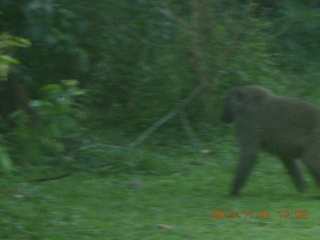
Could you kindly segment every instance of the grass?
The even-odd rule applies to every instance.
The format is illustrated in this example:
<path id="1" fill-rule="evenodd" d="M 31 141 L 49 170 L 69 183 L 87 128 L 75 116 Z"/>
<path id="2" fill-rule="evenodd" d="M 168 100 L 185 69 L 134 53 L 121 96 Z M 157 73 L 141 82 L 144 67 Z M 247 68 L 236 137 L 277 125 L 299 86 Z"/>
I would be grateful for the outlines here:
<path id="1" fill-rule="evenodd" d="M 249 239 L 281 239 L 286 240 L 319 239 L 320 227 L 320 213 L 319 202 L 309 197 L 317 193 L 313 182 L 308 177 L 309 193 L 302 195 L 297 193 L 278 160 L 262 155 L 263 160 L 256 168 L 239 198 L 231 198 L 228 194 L 236 162 L 233 148 L 229 151 L 218 151 L 214 154 L 203 155 L 175 153 L 169 149 L 152 151 L 140 148 L 137 153 L 133 154 L 139 168 L 146 164 L 146 169 L 137 170 L 130 173 L 109 173 L 109 171 L 80 172 L 68 177 L 52 181 L 38 182 L 25 182 L 47 172 L 36 168 L 22 169 L 11 176 L 2 176 L 0 180 L 0 239 L 8 240 L 25 239 L 53 240 L 79 239 L 83 240 L 100 239 L 120 240 L 125 239 L 146 239 L 150 240 L 163 239 Z M 293 213 L 286 219 L 280 219 L 279 212 L 286 210 L 292 212 L 304 210 L 308 212 L 308 219 L 295 219 Z M 239 217 L 235 219 L 212 219 L 213 215 L 212 211 L 236 211 Z M 261 211 L 270 211 L 270 219 L 256 218 Z M 243 219 L 242 211 L 253 211 L 253 218 Z M 61 170 L 50 169 L 52 175 Z"/>

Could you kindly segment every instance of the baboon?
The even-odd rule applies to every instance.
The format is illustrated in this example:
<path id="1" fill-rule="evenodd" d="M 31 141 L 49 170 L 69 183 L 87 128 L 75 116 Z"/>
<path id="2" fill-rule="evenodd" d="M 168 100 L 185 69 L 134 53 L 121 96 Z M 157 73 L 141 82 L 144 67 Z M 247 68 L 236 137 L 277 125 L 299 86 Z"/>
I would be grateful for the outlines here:
<path id="1" fill-rule="evenodd" d="M 226 123 L 234 122 L 236 129 L 236 133 L 241 155 L 231 191 L 230 195 L 238 195 L 240 191 L 257 161 L 257 154 L 260 149 L 265 151 L 280 158 L 285 166 L 299 192 L 303 192 L 306 190 L 303 178 L 302 173 L 297 164 L 296 159 L 300 158 L 310 171 L 316 183 L 320 188 L 320 108 L 316 105 L 297 98 L 279 96 L 274 94 L 269 90 L 260 86 L 248 85 L 249 86 L 236 87 L 232 89 L 226 94 L 225 105 L 222 111 L 221 120 Z"/>

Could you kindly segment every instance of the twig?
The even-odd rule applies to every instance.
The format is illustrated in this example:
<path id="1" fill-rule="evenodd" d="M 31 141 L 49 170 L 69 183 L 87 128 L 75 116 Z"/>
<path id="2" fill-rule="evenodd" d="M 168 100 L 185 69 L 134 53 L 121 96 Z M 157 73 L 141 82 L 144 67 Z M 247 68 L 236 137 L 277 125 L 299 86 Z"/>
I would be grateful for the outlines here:
<path id="1" fill-rule="evenodd" d="M 200 151 L 203 149 L 202 146 L 199 141 L 196 137 L 191 127 L 187 117 L 184 109 L 183 109 L 179 112 L 182 125 L 185 130 L 185 131 L 193 145 Z"/>
<path id="2" fill-rule="evenodd" d="M 48 181 L 55 180 L 67 177 L 73 175 L 73 173 L 69 172 L 71 173 L 66 173 L 61 175 L 52 177 L 42 178 L 27 180 L 27 182 L 39 182 Z"/>

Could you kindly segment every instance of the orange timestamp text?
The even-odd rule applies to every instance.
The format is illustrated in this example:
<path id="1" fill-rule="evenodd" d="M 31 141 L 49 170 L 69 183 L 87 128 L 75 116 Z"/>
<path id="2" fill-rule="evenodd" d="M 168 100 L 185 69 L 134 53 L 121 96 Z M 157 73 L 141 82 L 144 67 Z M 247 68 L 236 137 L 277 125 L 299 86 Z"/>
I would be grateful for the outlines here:
<path id="1" fill-rule="evenodd" d="M 270 219 L 272 214 L 271 215 L 271 211 L 260 211 L 256 212 L 252 211 L 244 211 L 240 212 L 236 211 L 220 211 L 216 210 L 211 212 L 213 213 L 212 219 L 240 219 L 238 218 L 247 219 Z M 276 213 L 277 216 L 281 219 L 307 219 L 308 217 L 308 212 L 304 210 L 291 211 L 285 210 L 281 210 Z"/>

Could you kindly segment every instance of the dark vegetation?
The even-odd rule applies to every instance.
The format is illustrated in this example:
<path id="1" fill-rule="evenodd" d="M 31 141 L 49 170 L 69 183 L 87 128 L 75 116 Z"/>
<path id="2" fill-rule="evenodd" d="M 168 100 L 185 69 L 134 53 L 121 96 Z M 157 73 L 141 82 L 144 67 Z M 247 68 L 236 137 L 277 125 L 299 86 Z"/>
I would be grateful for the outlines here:
<path id="1" fill-rule="evenodd" d="M 262 1 L 160 1 L 115 1 L 88 3 L 81 1 L 26 1 L 2 1 L 1 3 L 1 24 L 2 28 L 1 47 L 1 136 L 2 146 L 13 160 L 20 165 L 46 164 L 67 159 L 73 162 L 92 162 L 102 157 L 96 152 L 110 152 L 105 144 L 126 146 L 132 143 L 139 145 L 134 140 L 155 122 L 168 113 L 174 112 L 159 125 L 161 129 L 147 139 L 150 144 L 171 146 L 176 142 L 194 145 L 201 148 L 199 141 L 210 142 L 227 133 L 216 117 L 220 109 L 222 95 L 232 86 L 252 83 L 266 86 L 280 93 L 316 100 L 318 90 L 319 38 L 318 1 L 268 1 L 268 5 Z"/>
<path id="2" fill-rule="evenodd" d="M 283 179 L 283 169 L 271 160 L 265 165 L 259 165 L 253 177 L 256 181 L 246 189 L 251 197 L 243 200 L 228 199 L 227 195 L 238 152 L 234 143 L 233 129 L 221 123 L 218 118 L 225 92 L 233 86 L 251 84 L 264 86 L 281 95 L 298 97 L 319 104 L 320 34 L 320 2 L 315 0 L 273 1 L 251 0 L 168 0 L 158 1 L 136 0 L 83 1 L 67 0 L 0 0 L 0 167 L 1 171 L 0 208 L 0 238 L 9 239 L 73 239 L 82 235 L 86 239 L 104 239 L 106 234 L 103 230 L 96 232 L 93 228 L 104 229 L 102 222 L 110 222 L 109 239 L 178 239 L 183 238 L 212 239 L 210 227 L 214 227 L 221 239 L 235 235 L 227 231 L 235 229 L 244 234 L 238 238 L 259 237 L 258 233 L 283 227 L 283 223 L 249 222 L 256 229 L 250 233 L 235 222 L 196 224 L 206 211 L 225 210 L 285 210 L 296 211 L 309 206 L 314 220 L 291 224 L 287 231 L 297 231 L 292 237 L 279 233 L 278 239 L 303 239 L 303 233 L 298 232 L 297 225 L 308 232 L 306 236 L 309 240 L 317 230 L 316 211 L 304 197 L 296 194 Z M 189 221 L 178 232 L 161 234 L 148 223 L 174 225 L 169 219 L 182 223 L 184 213 Z M 104 207 L 110 209 L 110 215 L 96 217 Z M 279 195 L 273 199 L 272 186 L 279 184 Z M 199 202 L 203 206 L 197 214 L 193 212 Z M 75 223 L 73 231 L 65 223 L 70 221 Z M 264 199 L 259 198 L 261 190 L 266 193 Z M 89 229 L 83 230 L 80 225 L 88 225 Z M 288 204 L 285 199 L 297 199 Z M 187 205 L 179 205 L 189 198 Z M 125 208 L 121 208 L 121 201 L 125 201 Z M 64 229 L 59 234 L 54 228 Z M 81 189 L 88 191 L 89 199 Z M 59 189 L 62 182 L 66 189 Z M 194 230 L 187 230 L 195 223 Z M 92 209 L 85 208 L 93 203 Z M 161 205 L 168 200 L 168 206 Z"/>

